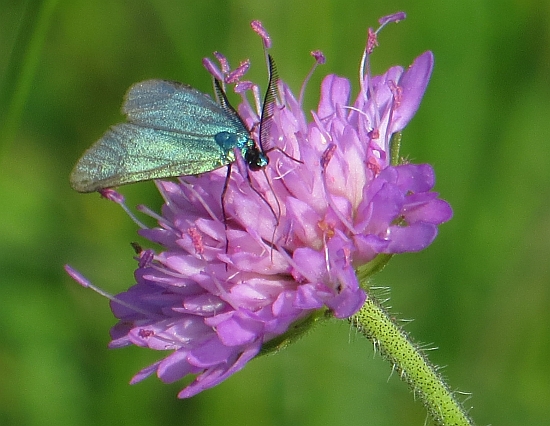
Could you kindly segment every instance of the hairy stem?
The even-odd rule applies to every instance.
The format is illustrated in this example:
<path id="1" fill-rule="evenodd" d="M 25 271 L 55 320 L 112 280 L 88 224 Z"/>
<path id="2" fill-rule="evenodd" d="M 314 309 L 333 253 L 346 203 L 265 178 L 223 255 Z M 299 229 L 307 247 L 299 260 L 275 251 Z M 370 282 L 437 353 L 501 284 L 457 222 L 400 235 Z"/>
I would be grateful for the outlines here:
<path id="1" fill-rule="evenodd" d="M 377 300 L 369 295 L 369 297 L 359 312 L 350 318 L 351 323 L 365 336 L 372 341 L 376 349 L 390 362 L 401 378 L 409 384 L 415 395 L 419 395 L 436 425 L 446 426 L 450 425 L 463 426 L 474 424 L 462 406 L 456 399 L 434 367 L 403 330 L 380 304 Z"/>

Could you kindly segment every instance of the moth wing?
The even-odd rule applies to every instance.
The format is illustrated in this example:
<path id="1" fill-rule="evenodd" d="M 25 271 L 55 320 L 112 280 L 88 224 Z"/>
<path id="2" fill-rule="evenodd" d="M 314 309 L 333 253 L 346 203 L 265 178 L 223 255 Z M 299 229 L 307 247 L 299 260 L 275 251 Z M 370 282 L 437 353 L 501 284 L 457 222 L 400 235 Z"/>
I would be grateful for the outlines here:
<path id="1" fill-rule="evenodd" d="M 185 175 L 194 175 L 213 170 L 231 162 L 229 157 L 216 142 L 212 134 L 208 135 L 188 132 L 177 132 L 157 128 L 145 127 L 131 123 L 124 123 L 113 126 L 95 143 L 84 153 L 75 166 L 70 177 L 71 187 L 80 192 L 90 192 L 139 181 Z"/>
<path id="2" fill-rule="evenodd" d="M 245 133 L 246 129 L 234 111 L 224 108 L 209 96 L 187 85 L 178 82 L 163 80 L 148 80 L 132 85 L 126 94 L 122 108 L 122 112 L 127 116 L 128 121 L 146 127 L 184 133 L 215 134 L 224 131 L 232 133 Z"/>

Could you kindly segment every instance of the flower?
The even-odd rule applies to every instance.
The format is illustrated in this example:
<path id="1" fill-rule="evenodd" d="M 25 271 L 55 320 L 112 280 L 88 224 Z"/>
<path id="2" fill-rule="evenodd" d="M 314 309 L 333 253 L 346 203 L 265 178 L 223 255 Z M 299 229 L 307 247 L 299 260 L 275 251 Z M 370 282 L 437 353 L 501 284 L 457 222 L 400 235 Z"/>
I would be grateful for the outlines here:
<path id="1" fill-rule="evenodd" d="M 350 81 L 331 74 L 322 81 L 320 105 L 309 121 L 300 102 L 285 83 L 279 80 L 277 100 L 270 120 L 269 165 L 262 171 L 248 171 L 238 153 L 226 188 L 227 171 L 222 169 L 196 176 L 180 177 L 178 182 L 156 181 L 165 202 L 160 216 L 143 209 L 158 220 L 159 227 L 140 229 L 140 235 L 162 246 L 162 251 L 143 250 L 138 254 L 139 265 L 135 273 L 136 284 L 111 301 L 112 312 L 120 321 L 111 329 L 112 348 L 133 345 L 171 351 L 169 355 L 138 373 L 131 382 L 137 382 L 154 373 L 164 382 L 173 382 L 190 374 L 198 376 L 178 396 L 185 399 L 219 383 L 240 369 L 260 352 L 263 345 L 286 332 L 290 326 L 323 308 L 328 308 L 336 318 L 348 318 L 361 307 L 367 296 L 359 284 L 354 269 L 380 255 L 422 250 L 435 239 L 438 225 L 450 219 L 452 213 L 449 205 L 434 192 L 434 171 L 428 164 L 392 164 L 390 145 L 392 136 L 403 129 L 416 112 L 430 77 L 433 61 L 432 52 L 421 54 L 406 71 L 394 66 L 381 76 L 370 76 L 368 62 L 376 41 L 376 32 L 371 30 L 361 65 L 361 89 L 356 99 L 350 103 Z M 206 61 L 207 68 L 215 75 L 237 83 L 235 88 L 243 97 L 237 111 L 257 139 L 261 110 L 257 85 L 241 80 L 248 67 L 247 62 L 231 74 L 226 58 L 216 53 L 223 70 Z M 256 20 L 252 26 L 266 41 L 267 33 Z M 250 88 L 255 95 L 255 107 L 245 97 Z M 405 17 L 401 13 L 394 19 L 383 18 L 382 25 Z M 318 63 L 325 61 L 320 52 L 312 52 Z"/>

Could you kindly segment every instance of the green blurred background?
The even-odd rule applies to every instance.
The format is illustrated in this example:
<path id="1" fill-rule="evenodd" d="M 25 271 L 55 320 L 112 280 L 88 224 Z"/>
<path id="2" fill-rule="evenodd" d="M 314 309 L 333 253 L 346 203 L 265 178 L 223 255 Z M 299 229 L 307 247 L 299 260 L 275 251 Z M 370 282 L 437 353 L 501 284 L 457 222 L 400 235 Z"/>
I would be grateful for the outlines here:
<path id="1" fill-rule="evenodd" d="M 393 312 L 416 320 L 406 328 L 419 341 L 440 347 L 429 354 L 434 363 L 442 366 L 452 388 L 474 394 L 466 404 L 479 425 L 547 425 L 550 421 L 550 274 L 548 257 L 550 253 L 550 6 L 548 1 L 493 1 L 429 2 L 349 0 L 267 1 L 250 0 L 232 1 L 104 0 L 40 1 L 0 0 L 0 314 L 0 425 L 255 425 L 352 425 L 423 425 L 426 412 L 391 369 L 345 321 L 325 324 L 282 353 L 252 361 L 245 369 L 217 387 L 189 400 L 176 400 L 176 393 L 185 383 L 163 385 L 154 377 L 132 387 L 127 383 L 134 373 L 163 354 L 139 348 L 107 350 L 109 327 L 115 323 L 105 299 L 69 280 L 62 268 L 68 262 L 109 292 L 118 292 L 130 286 L 135 265 L 129 241 L 139 241 L 134 226 L 120 208 L 94 195 L 80 195 L 69 188 L 68 175 L 78 156 L 111 125 L 122 120 L 119 110 L 124 91 L 133 83 L 146 78 L 175 78 L 209 93 L 212 84 L 200 61 L 218 49 L 235 63 L 250 56 L 253 62 L 249 78 L 266 85 L 260 40 L 248 27 L 251 19 L 261 19 L 272 35 L 279 74 L 297 92 L 312 63 L 309 52 L 320 48 L 328 58 L 308 86 L 306 108 L 313 109 L 318 101 L 318 86 L 323 76 L 333 72 L 350 78 L 357 90 L 358 67 L 367 29 L 382 15 L 405 9 L 408 19 L 383 31 L 372 61 L 375 74 L 394 64 L 407 65 L 424 50 L 433 49 L 437 62 L 423 105 L 405 132 L 403 153 L 416 162 L 433 163 L 438 177 L 437 190 L 454 206 L 455 218 L 443 226 L 435 243 L 423 253 L 398 256 L 377 279 L 377 285 L 391 286 Z M 161 202 L 152 182 L 124 187 L 129 206 L 144 203 L 157 210 Z"/>

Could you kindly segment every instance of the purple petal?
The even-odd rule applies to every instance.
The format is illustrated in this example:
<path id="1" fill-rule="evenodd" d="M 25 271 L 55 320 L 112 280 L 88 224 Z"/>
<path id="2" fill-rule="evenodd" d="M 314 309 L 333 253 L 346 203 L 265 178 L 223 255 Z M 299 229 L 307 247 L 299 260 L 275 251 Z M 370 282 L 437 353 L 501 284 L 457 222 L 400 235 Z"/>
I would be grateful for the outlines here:
<path id="1" fill-rule="evenodd" d="M 326 280 L 327 270 L 327 266 L 324 255 L 318 251 L 307 247 L 299 248 L 294 251 L 293 259 L 298 268 L 293 271 L 294 278 L 299 281 L 305 279 L 312 283 L 319 282 L 323 282 Z"/>
<path id="2" fill-rule="evenodd" d="M 384 179 L 398 186 L 402 191 L 415 193 L 428 191 L 433 188 L 435 181 L 435 174 L 432 167 L 427 164 L 407 164 L 388 168 L 387 168 L 380 173 L 379 178 Z"/>
<path id="3" fill-rule="evenodd" d="M 327 302 L 327 304 L 333 311 L 336 318 L 347 318 L 356 313 L 366 300 L 366 293 L 361 289 L 348 289 L 346 288 L 338 295 Z"/>
<path id="4" fill-rule="evenodd" d="M 388 253 L 393 253 L 395 254 L 407 252 L 414 252 L 422 250 L 432 243 L 437 234 L 438 228 L 433 224 L 422 222 L 403 227 L 397 226 L 392 226 L 390 232 L 390 243 L 386 251 Z"/>
<path id="5" fill-rule="evenodd" d="M 430 78 L 433 67 L 434 59 L 432 52 L 427 51 L 415 59 L 413 63 L 409 68 L 402 76 L 398 83 L 402 91 L 401 98 L 398 106 L 394 112 L 391 133 L 401 131 L 415 114 L 418 108 L 425 91 Z"/>
<path id="6" fill-rule="evenodd" d="M 272 303 L 272 311 L 273 315 L 279 319 L 286 318 L 297 318 L 301 312 L 297 307 L 295 303 L 296 296 L 296 292 L 292 291 L 285 291 L 280 293 L 276 300 Z"/>
<path id="7" fill-rule="evenodd" d="M 220 383 L 228 377 L 243 368 L 259 351 L 262 343 L 258 341 L 253 345 L 248 346 L 240 355 L 235 362 L 230 363 L 228 369 L 226 366 L 208 370 L 196 378 L 194 382 L 192 383 L 178 394 L 178 398 L 187 398 L 195 395 L 203 390 L 214 386 Z"/>
<path id="8" fill-rule="evenodd" d="M 141 370 L 136 374 L 133 377 L 130 382 L 130 384 L 134 384 L 139 382 L 143 380 L 151 375 L 156 372 L 157 368 L 160 363 L 160 361 L 159 361 Z"/>
<path id="9" fill-rule="evenodd" d="M 187 361 L 188 351 L 184 350 L 178 350 L 165 358 L 158 364 L 157 375 L 164 383 L 171 383 L 195 372 L 200 371 L 199 369 L 195 368 Z"/>
<path id="10" fill-rule="evenodd" d="M 322 118 L 328 117 L 336 112 L 336 105 L 344 106 L 349 104 L 350 88 L 350 84 L 349 80 L 333 75 L 329 75 L 322 81 L 321 92 L 321 97 L 318 109 L 318 115 Z"/>
<path id="11" fill-rule="evenodd" d="M 318 309 L 322 307 L 325 301 L 330 299 L 333 294 L 328 287 L 320 283 L 315 284 L 306 284 L 299 286 L 293 306 L 298 308 L 307 310 L 314 309 Z"/>
<path id="12" fill-rule="evenodd" d="M 235 352 L 235 348 L 227 347 L 217 338 L 214 338 L 203 344 L 197 348 L 190 351 L 186 357 L 186 358 L 190 364 L 201 369 L 215 366 L 220 364 L 224 364 L 231 355 Z"/>
<path id="13" fill-rule="evenodd" d="M 405 219 L 409 224 L 421 221 L 428 222 L 434 224 L 440 224 L 452 219 L 452 210 L 450 206 L 446 201 L 437 198 L 437 193 L 429 193 L 415 194 L 408 196 L 404 208 L 405 213 L 404 215 Z"/>
<path id="14" fill-rule="evenodd" d="M 212 325 L 216 324 L 216 331 L 222 343 L 230 347 L 235 346 L 248 344 L 252 342 L 261 334 L 263 327 L 261 322 L 245 318 L 232 313 L 229 317 L 220 322 L 216 321 L 213 321 L 216 317 L 206 321 L 207 324 Z"/>

